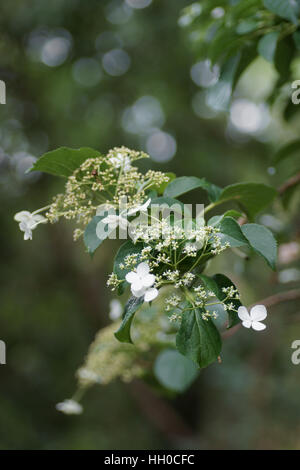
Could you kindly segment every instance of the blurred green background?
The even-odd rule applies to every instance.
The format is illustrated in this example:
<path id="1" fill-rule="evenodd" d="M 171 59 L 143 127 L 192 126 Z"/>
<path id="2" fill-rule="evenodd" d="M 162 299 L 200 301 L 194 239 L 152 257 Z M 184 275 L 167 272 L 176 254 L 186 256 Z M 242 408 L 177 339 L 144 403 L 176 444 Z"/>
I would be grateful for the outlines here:
<path id="1" fill-rule="evenodd" d="M 288 126 L 270 112 L 264 101 L 276 73 L 262 60 L 255 64 L 241 81 L 229 115 L 221 115 L 205 106 L 205 89 L 215 79 L 190 47 L 187 35 L 177 25 L 180 10 L 191 2 L 184 0 L 68 0 L 64 1 L 12 0 L 1 5 L 0 77 L 7 85 L 7 104 L 0 106 L 0 164 L 1 230 L 0 337 L 7 344 L 7 365 L 0 365 L 0 449 L 194 449 L 300 448 L 299 399 L 300 367 L 291 363 L 291 342 L 300 338 L 299 304 L 291 302 L 271 307 L 267 332 L 260 334 L 244 330 L 224 342 L 222 365 L 216 364 L 201 372 L 199 379 L 185 395 L 175 398 L 159 397 L 139 384 L 125 385 L 117 382 L 106 387 L 95 387 L 84 399 L 85 414 L 77 417 L 60 415 L 54 405 L 74 392 L 76 373 L 97 330 L 109 323 L 107 312 L 111 294 L 104 285 L 112 263 L 110 245 L 91 260 L 84 251 L 82 242 L 72 242 L 72 226 L 64 224 L 40 227 L 32 241 L 24 242 L 12 215 L 21 210 L 34 210 L 45 205 L 63 186 L 63 181 L 44 175 L 23 173 L 39 155 L 58 146 L 89 146 L 107 152 L 111 147 L 124 145 L 146 151 L 152 156 L 148 166 L 182 175 L 202 176 L 221 186 L 240 181 L 255 181 L 278 185 L 293 172 L 292 164 L 285 164 L 279 173 L 270 168 L 269 157 L 279 142 L 295 136 L 300 122 Z M 282 256 L 278 273 L 273 274 L 257 256 L 246 262 L 227 252 L 209 269 L 213 272 L 221 270 L 235 281 L 243 295 L 243 303 L 247 305 L 274 293 L 300 285 L 299 254 L 289 258 Z M 297 202 L 286 212 L 278 202 L 259 218 L 272 229 L 282 243 L 294 242 L 299 247 L 299 213 Z M 202 192 L 196 192 L 186 199 L 190 202 L 205 202 Z M 161 406 L 160 421 L 154 418 Z M 178 425 L 175 433 L 172 418 Z"/>

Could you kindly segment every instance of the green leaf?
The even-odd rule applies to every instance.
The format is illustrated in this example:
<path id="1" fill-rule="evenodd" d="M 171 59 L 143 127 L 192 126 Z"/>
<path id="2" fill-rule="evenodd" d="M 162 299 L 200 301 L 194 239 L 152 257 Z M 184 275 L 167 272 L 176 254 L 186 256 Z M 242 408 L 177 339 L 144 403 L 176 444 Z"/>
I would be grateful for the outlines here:
<path id="1" fill-rule="evenodd" d="M 96 157 L 102 154 L 98 151 L 94 150 L 91 148 L 85 147 L 78 149 L 73 149 L 65 147 L 61 147 L 53 151 L 48 152 L 43 155 L 37 160 L 29 171 L 38 171 L 48 173 L 53 175 L 65 177 L 69 177 L 86 159 Z"/>
<path id="2" fill-rule="evenodd" d="M 253 250 L 262 256 L 267 262 L 274 271 L 276 269 L 277 253 L 277 243 L 271 231 L 265 227 L 261 225 L 255 224 L 246 224 L 241 227 L 244 234 Z"/>
<path id="3" fill-rule="evenodd" d="M 242 35 L 247 34 L 258 29 L 259 25 L 260 24 L 256 21 L 252 19 L 248 19 L 241 21 L 238 25 L 236 29 L 237 34 Z"/>
<path id="4" fill-rule="evenodd" d="M 161 352 L 156 359 L 154 366 L 154 373 L 159 382 L 165 387 L 176 392 L 182 392 L 186 390 L 196 378 L 199 372 L 197 367 L 194 362 L 173 349 L 168 349 Z"/>
<path id="5" fill-rule="evenodd" d="M 293 39 L 297 50 L 300 50 L 300 30 L 298 30 L 294 32 L 292 36 L 293 36 Z"/>
<path id="6" fill-rule="evenodd" d="M 275 55 L 277 44 L 277 43 L 279 36 L 279 32 L 272 32 L 265 35 L 259 40 L 258 45 L 258 51 L 261 56 L 266 60 L 269 62 L 273 63 Z"/>
<path id="7" fill-rule="evenodd" d="M 222 288 L 234 287 L 236 290 L 236 287 L 229 278 L 224 275 L 220 274 L 216 274 L 212 278 L 205 275 L 199 275 L 199 277 L 202 281 L 206 289 L 213 292 L 215 294 L 216 298 L 223 302 L 227 295 L 222 291 Z M 229 318 L 227 329 L 229 329 L 236 325 L 240 323 L 240 320 L 236 312 L 236 311 L 228 309 L 226 312 L 228 315 L 228 320 Z M 232 303 L 234 305 L 234 309 L 237 310 L 241 304 L 240 299 L 230 299 L 225 302 L 227 305 Z"/>
<path id="8" fill-rule="evenodd" d="M 222 345 L 221 338 L 218 330 L 211 319 L 203 320 L 202 313 L 205 311 L 200 309 L 193 309 L 183 313 L 181 324 L 176 337 L 176 346 L 180 353 L 197 363 L 202 368 L 207 366 L 216 360 L 220 354 Z"/>
<path id="9" fill-rule="evenodd" d="M 299 3 L 295 0 L 264 0 L 263 2 L 265 7 L 270 11 L 283 18 L 289 20 L 297 25 L 297 21 L 299 14 L 300 10 Z"/>
<path id="10" fill-rule="evenodd" d="M 248 240 L 244 235 L 242 231 L 240 226 L 236 220 L 231 217 L 223 217 L 218 226 L 222 236 L 221 238 L 223 243 L 229 242 L 231 247 L 249 246 Z"/>
<path id="11" fill-rule="evenodd" d="M 197 188 L 201 188 L 207 191 L 209 196 L 210 200 L 213 201 L 217 200 L 221 192 L 221 189 L 214 185 L 208 182 L 204 178 L 192 177 L 180 177 L 173 180 L 167 187 L 164 193 L 164 196 L 169 197 L 177 197 L 182 195 Z"/>
<path id="12" fill-rule="evenodd" d="M 259 212 L 271 203 L 277 194 L 277 191 L 272 187 L 264 184 L 256 183 L 238 183 L 225 187 L 223 190 L 218 201 L 219 202 L 223 202 L 227 201 L 234 200 L 238 203 L 247 214 L 250 218 L 254 218 Z"/>
<path id="13" fill-rule="evenodd" d="M 134 316 L 136 312 L 143 303 L 145 298 L 141 297 L 139 298 L 135 297 L 131 297 L 126 305 L 122 322 L 118 330 L 114 334 L 117 339 L 121 342 L 132 343 L 130 332 L 131 326 Z"/>
<path id="14" fill-rule="evenodd" d="M 169 177 L 169 181 L 167 182 L 165 182 L 158 186 L 159 185 L 152 185 L 149 189 L 149 191 L 156 191 L 158 195 L 163 195 L 165 190 L 172 181 L 176 179 L 176 177 L 175 173 L 170 172 L 165 175 Z"/>
<path id="15" fill-rule="evenodd" d="M 275 165 L 283 161 L 291 156 L 296 156 L 294 155 L 300 156 L 300 139 L 296 139 L 280 148 L 277 153 L 276 153 L 272 162 Z"/>
<path id="16" fill-rule="evenodd" d="M 239 62 L 241 58 L 241 54 L 239 53 L 228 60 L 223 67 L 218 82 L 213 86 L 208 89 L 206 97 L 206 102 L 208 106 L 217 111 L 227 111 L 229 108 L 232 93 L 233 85 L 238 67 Z"/>
<path id="17" fill-rule="evenodd" d="M 114 229 L 109 228 L 108 224 L 104 224 L 102 221 L 103 218 L 105 218 L 105 214 L 100 216 L 96 216 L 90 221 L 85 230 L 84 235 L 84 242 L 87 249 L 88 253 L 93 254 L 97 248 L 101 245 L 103 241 L 107 239 Z"/>

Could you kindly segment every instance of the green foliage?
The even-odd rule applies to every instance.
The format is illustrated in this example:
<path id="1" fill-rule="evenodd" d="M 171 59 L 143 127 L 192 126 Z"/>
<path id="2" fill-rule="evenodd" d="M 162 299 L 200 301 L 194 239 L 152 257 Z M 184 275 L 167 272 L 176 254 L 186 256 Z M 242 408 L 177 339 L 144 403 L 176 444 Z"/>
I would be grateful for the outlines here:
<path id="1" fill-rule="evenodd" d="M 240 320 L 236 312 L 236 311 L 241 305 L 240 299 L 226 299 L 226 295 L 222 289 L 232 287 L 236 290 L 236 287 L 229 278 L 222 274 L 217 274 L 212 277 L 209 277 L 205 275 L 201 275 L 199 276 L 203 283 L 207 289 L 212 291 L 219 300 L 229 306 L 233 303 L 235 311 L 228 307 L 226 311 L 229 319 L 227 328 L 229 329 L 236 325 L 240 323 Z"/>
<path id="2" fill-rule="evenodd" d="M 159 382 L 168 389 L 177 392 L 184 392 L 192 383 L 198 375 L 199 371 L 195 363 L 175 350 L 173 349 L 166 349 L 158 355 L 154 364 L 154 373 Z"/>
<path id="3" fill-rule="evenodd" d="M 219 227 L 222 235 L 222 243 L 229 243 L 231 247 L 238 247 L 248 245 L 248 240 L 244 235 L 240 226 L 234 218 L 230 217 L 224 217 L 217 226 Z"/>
<path id="4" fill-rule="evenodd" d="M 271 203 L 277 195 L 277 191 L 273 188 L 269 186 L 264 184 L 254 183 L 237 183 L 224 188 L 218 200 L 218 203 L 224 202 L 232 200 L 236 201 L 252 220 L 260 211 L 261 211 Z"/>
<path id="5" fill-rule="evenodd" d="M 208 182 L 203 178 L 202 179 L 195 177 L 187 177 L 183 176 L 175 179 L 170 183 L 169 183 L 164 192 L 164 196 L 168 197 L 175 198 L 195 189 L 199 188 L 203 189 L 208 192 L 209 198 L 212 202 L 217 200 L 220 193 L 222 190 L 215 185 Z"/>
<path id="6" fill-rule="evenodd" d="M 132 296 L 127 303 L 125 309 L 123 319 L 119 329 L 115 334 L 115 337 L 121 342 L 132 343 L 130 332 L 131 326 L 134 316 L 136 312 L 143 303 L 144 301 L 143 297 L 137 298 Z"/>
<path id="7" fill-rule="evenodd" d="M 277 251 L 277 243 L 271 231 L 265 227 L 261 225 L 255 224 L 246 224 L 241 227 L 243 233 L 248 240 L 250 245 L 254 251 L 261 255 L 267 262 L 274 271 L 276 269 Z"/>
<path id="8" fill-rule="evenodd" d="M 220 354 L 222 345 L 221 338 L 218 330 L 211 319 L 203 320 L 201 311 L 199 308 L 184 312 L 180 328 L 177 334 L 176 341 L 176 345 L 179 352 L 192 360 L 202 368 L 207 366 L 213 362 L 215 362 Z"/>
<path id="9" fill-rule="evenodd" d="M 102 243 L 102 242 L 108 238 L 111 233 L 112 233 L 113 229 L 110 229 L 108 225 L 103 223 L 102 221 L 105 217 L 105 214 L 100 216 L 95 216 L 90 222 L 87 226 L 84 233 L 84 242 L 88 253 L 93 254 L 96 250 Z"/>
<path id="10" fill-rule="evenodd" d="M 39 171 L 51 174 L 57 176 L 68 177 L 72 175 L 73 173 L 86 159 L 99 156 L 101 155 L 100 152 L 87 147 L 85 147 L 78 149 L 73 149 L 65 147 L 62 147 L 55 150 L 48 152 L 43 155 L 35 162 L 30 171 Z"/>

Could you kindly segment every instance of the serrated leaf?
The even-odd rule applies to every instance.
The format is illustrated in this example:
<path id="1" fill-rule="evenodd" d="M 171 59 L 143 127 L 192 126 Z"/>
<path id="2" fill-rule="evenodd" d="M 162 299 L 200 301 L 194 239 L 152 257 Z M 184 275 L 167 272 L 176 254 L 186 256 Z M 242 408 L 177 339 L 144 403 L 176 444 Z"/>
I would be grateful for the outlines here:
<path id="1" fill-rule="evenodd" d="M 169 349 L 161 352 L 156 359 L 154 366 L 154 373 L 159 382 L 165 387 L 176 392 L 182 392 L 186 390 L 196 378 L 198 376 L 199 370 L 194 362 L 173 349 Z"/>
<path id="2" fill-rule="evenodd" d="M 101 155 L 100 152 L 91 148 L 85 147 L 78 149 L 73 149 L 65 147 L 61 147 L 53 151 L 48 152 L 43 155 L 37 160 L 29 171 L 38 171 L 48 173 L 53 175 L 65 177 L 69 177 L 86 159 L 96 157 Z"/>
<path id="3" fill-rule="evenodd" d="M 277 43 L 279 36 L 279 32 L 272 32 L 265 35 L 259 40 L 258 45 L 258 51 L 261 56 L 266 60 L 271 63 L 273 63 L 275 55 L 277 44 Z"/>
<path id="4" fill-rule="evenodd" d="M 121 342 L 132 343 L 130 332 L 131 326 L 134 316 L 136 312 L 143 303 L 144 301 L 143 297 L 138 298 L 136 297 L 131 297 L 126 305 L 122 322 L 118 330 L 114 334 L 117 339 Z"/>
<path id="5" fill-rule="evenodd" d="M 254 218 L 256 215 L 258 213 L 271 203 L 276 196 L 278 192 L 272 187 L 264 184 L 256 183 L 238 183 L 225 187 L 220 196 L 218 202 L 223 202 L 227 201 L 234 200 L 238 203 L 250 218 Z"/>
<path id="6" fill-rule="evenodd" d="M 226 242 L 230 243 L 230 246 L 233 247 L 249 246 L 248 240 L 244 235 L 242 231 L 240 226 L 236 220 L 231 217 L 223 217 L 217 226 L 220 230 L 221 235 L 221 239 L 224 245 Z"/>
<path id="7" fill-rule="evenodd" d="M 282 18 L 289 20 L 297 25 L 300 8 L 299 3 L 295 0 L 263 0 L 264 6 L 270 11 L 274 13 Z"/>
<path id="8" fill-rule="evenodd" d="M 277 253 L 277 243 L 271 231 L 265 227 L 261 225 L 255 224 L 246 224 L 241 227 L 244 234 L 253 250 L 262 256 L 267 262 L 274 271 L 276 269 Z"/>
<path id="9" fill-rule="evenodd" d="M 207 290 L 212 291 L 219 300 L 223 302 L 227 295 L 222 291 L 222 288 L 234 287 L 236 290 L 236 287 L 230 279 L 224 275 L 220 274 L 215 274 L 212 278 L 205 275 L 199 275 L 199 277 L 202 281 Z M 228 314 L 228 320 L 229 318 L 227 329 L 229 329 L 236 325 L 240 323 L 240 320 L 235 310 L 227 309 L 226 313 Z M 227 305 L 232 303 L 234 305 L 234 309 L 237 310 L 241 304 L 240 299 L 229 299 L 225 302 Z"/>
<path id="10" fill-rule="evenodd" d="M 207 366 L 216 360 L 220 354 L 222 345 L 221 338 L 218 330 L 211 319 L 203 320 L 202 314 L 205 310 L 196 309 L 183 312 L 181 324 L 176 337 L 176 347 L 180 353 L 192 360 L 202 368 Z"/>
<path id="11" fill-rule="evenodd" d="M 169 197 L 177 197 L 195 189 L 201 188 L 208 192 L 209 198 L 212 202 L 213 201 L 217 200 L 222 190 L 215 185 L 208 182 L 203 178 L 193 177 L 180 177 L 173 180 L 167 187 L 164 193 L 164 196 Z"/>

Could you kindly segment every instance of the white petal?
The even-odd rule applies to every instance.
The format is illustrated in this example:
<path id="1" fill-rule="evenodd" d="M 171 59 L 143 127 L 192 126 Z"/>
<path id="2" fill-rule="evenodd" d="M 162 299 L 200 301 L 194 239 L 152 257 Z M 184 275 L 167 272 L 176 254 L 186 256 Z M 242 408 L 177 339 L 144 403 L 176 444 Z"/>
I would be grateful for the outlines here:
<path id="1" fill-rule="evenodd" d="M 243 321 L 250 321 L 251 323 L 251 318 L 246 307 L 242 306 L 241 305 L 238 309 L 238 317 Z"/>
<path id="2" fill-rule="evenodd" d="M 247 328 L 251 328 L 252 324 L 253 323 L 249 320 L 246 320 L 242 322 L 243 327 Z"/>
<path id="3" fill-rule="evenodd" d="M 134 272 L 133 271 L 126 274 L 125 278 L 127 282 L 131 284 L 135 282 L 137 280 L 139 280 L 139 276 Z"/>
<path id="4" fill-rule="evenodd" d="M 158 290 L 155 288 L 151 288 L 146 290 L 144 298 L 145 302 L 149 302 L 155 299 L 158 295 Z"/>
<path id="5" fill-rule="evenodd" d="M 267 316 L 267 311 L 265 306 L 263 305 L 256 305 L 251 309 L 250 314 L 252 321 L 260 321 L 264 320 Z"/>
<path id="6" fill-rule="evenodd" d="M 150 269 L 148 263 L 146 262 L 141 262 L 137 267 L 137 274 L 141 277 L 143 277 L 149 274 Z"/>
<path id="7" fill-rule="evenodd" d="M 144 287 L 140 289 L 134 289 L 132 285 L 131 287 L 131 291 L 134 296 L 138 298 L 143 296 L 145 292 L 145 288 Z"/>
<path id="8" fill-rule="evenodd" d="M 27 221 L 30 217 L 31 219 L 31 213 L 28 211 L 22 211 L 20 212 L 15 214 L 14 219 L 15 220 L 19 222 Z"/>
<path id="9" fill-rule="evenodd" d="M 266 325 L 260 322 L 256 321 L 252 322 L 252 328 L 256 331 L 261 331 L 265 329 L 266 327 Z"/>
<path id="10" fill-rule="evenodd" d="M 155 276 L 152 274 L 148 274 L 142 278 L 143 285 L 146 287 L 150 287 L 154 284 L 155 280 Z"/>
<path id="11" fill-rule="evenodd" d="M 135 281 L 131 283 L 131 288 L 136 291 L 145 290 L 146 288 L 143 283 L 141 279 L 137 276 L 138 277 L 134 280 Z"/>

